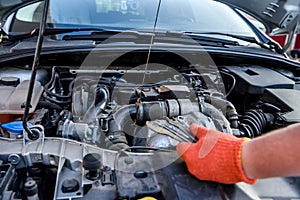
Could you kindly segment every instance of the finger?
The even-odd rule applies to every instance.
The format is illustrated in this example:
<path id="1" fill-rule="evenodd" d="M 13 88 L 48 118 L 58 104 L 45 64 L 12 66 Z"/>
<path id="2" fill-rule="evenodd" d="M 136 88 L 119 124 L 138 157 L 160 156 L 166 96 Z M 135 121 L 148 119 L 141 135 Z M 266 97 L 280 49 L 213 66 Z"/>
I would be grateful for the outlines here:
<path id="1" fill-rule="evenodd" d="M 202 126 L 196 125 L 198 124 L 193 123 L 189 128 L 192 134 L 198 138 L 199 140 L 200 138 L 205 136 L 209 130 L 208 128 Z"/>
<path id="2" fill-rule="evenodd" d="M 191 143 L 183 142 L 179 143 L 176 147 L 176 149 L 178 153 L 181 157 L 183 157 L 185 152 L 188 150 L 191 145 Z"/>
<path id="3" fill-rule="evenodd" d="M 201 159 L 202 158 L 204 158 L 213 150 L 219 139 L 220 136 L 221 138 L 221 133 L 218 131 L 214 130 L 210 130 L 205 136 L 203 139 L 203 142 L 199 151 L 198 157 Z"/>

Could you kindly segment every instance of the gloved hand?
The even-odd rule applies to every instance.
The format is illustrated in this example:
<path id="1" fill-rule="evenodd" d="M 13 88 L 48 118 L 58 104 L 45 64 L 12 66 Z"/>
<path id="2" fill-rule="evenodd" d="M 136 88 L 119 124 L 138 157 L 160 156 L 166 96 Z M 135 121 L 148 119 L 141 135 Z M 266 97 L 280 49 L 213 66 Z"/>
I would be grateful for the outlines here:
<path id="1" fill-rule="evenodd" d="M 189 143 L 183 142 L 178 144 L 176 148 L 178 152 L 185 161 L 187 165 L 189 172 L 201 180 L 206 180 L 215 181 L 220 183 L 231 184 L 243 181 L 250 184 L 254 184 L 257 181 L 252 179 L 247 178 L 242 168 L 241 152 L 243 143 L 251 139 L 245 138 L 238 138 L 234 136 L 226 134 L 220 132 L 215 130 L 211 130 L 204 127 L 193 124 L 190 127 L 190 131 L 199 139 L 197 143 Z"/>

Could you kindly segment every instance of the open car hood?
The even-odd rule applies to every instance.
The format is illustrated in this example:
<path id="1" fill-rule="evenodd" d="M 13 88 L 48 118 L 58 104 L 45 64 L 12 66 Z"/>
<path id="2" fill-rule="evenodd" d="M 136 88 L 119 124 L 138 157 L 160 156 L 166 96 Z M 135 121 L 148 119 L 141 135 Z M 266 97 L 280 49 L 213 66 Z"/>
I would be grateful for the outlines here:
<path id="1" fill-rule="evenodd" d="M 300 0 L 216 0 L 228 4 L 242 10 L 243 11 L 261 21 L 266 27 L 268 33 L 272 35 L 288 33 L 295 29 L 296 25 L 298 27 L 297 32 L 300 33 L 300 26 L 298 26 L 299 22 L 300 16 Z"/>

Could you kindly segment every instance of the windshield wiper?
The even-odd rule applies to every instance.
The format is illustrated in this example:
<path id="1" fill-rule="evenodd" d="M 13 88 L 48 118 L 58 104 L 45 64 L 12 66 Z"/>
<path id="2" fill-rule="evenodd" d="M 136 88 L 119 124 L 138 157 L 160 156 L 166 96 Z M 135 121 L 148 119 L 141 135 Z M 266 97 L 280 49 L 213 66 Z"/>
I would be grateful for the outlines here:
<path id="1" fill-rule="evenodd" d="M 110 37 L 115 35 L 120 34 L 119 36 L 114 38 L 114 41 L 118 40 L 116 41 L 126 42 L 125 38 L 126 39 L 130 39 L 128 40 L 135 39 L 143 39 L 141 38 L 145 37 L 144 39 L 151 37 L 152 33 L 148 31 L 143 31 L 141 32 L 133 30 L 122 30 L 117 31 L 113 30 L 103 30 L 101 31 L 97 30 L 99 31 L 94 31 L 88 34 L 84 34 L 68 35 L 63 36 L 62 40 L 85 40 L 102 41 L 109 38 Z"/>
<path id="2" fill-rule="evenodd" d="M 100 28 L 89 27 L 85 28 L 80 27 L 76 28 L 45 28 L 44 32 L 44 36 L 54 35 L 66 33 L 76 32 L 93 31 L 110 33 L 110 35 L 120 33 L 120 30 L 108 30 Z M 30 32 L 21 33 L 17 33 L 11 32 L 6 35 L 7 36 L 2 39 L 6 39 L 11 42 L 21 40 L 38 36 L 40 30 L 41 29 L 38 28 L 34 29 Z"/>
<path id="3" fill-rule="evenodd" d="M 220 44 L 219 46 L 231 45 L 235 46 L 239 46 L 240 44 L 236 41 L 229 40 L 217 38 L 214 37 L 204 36 L 200 34 L 191 33 L 185 32 L 184 32 L 180 34 L 183 34 L 181 35 L 186 37 L 187 36 L 197 41 L 203 41 L 212 42 Z"/>
<path id="4" fill-rule="evenodd" d="M 235 41 L 206 36 L 194 35 L 189 35 L 189 37 L 186 37 L 186 34 L 181 32 L 171 32 L 163 30 L 163 31 L 160 30 L 155 32 L 154 41 L 156 43 L 167 43 L 182 44 L 191 45 L 200 44 L 200 45 L 224 47 L 226 45 L 233 45 L 235 46 L 240 44 Z M 113 42 L 118 42 L 116 41 L 125 42 L 129 42 L 142 43 L 149 42 L 150 37 L 153 36 L 151 32 L 144 30 L 139 31 L 135 30 L 127 30 L 118 35 L 114 37 Z M 65 35 L 62 40 L 87 40 L 102 41 L 108 38 L 109 35 L 106 32 L 96 31 L 89 34 L 75 35 Z"/>
<path id="5" fill-rule="evenodd" d="M 114 35 L 121 33 L 119 36 L 115 37 L 113 41 L 126 42 L 130 42 L 143 43 L 148 42 L 149 38 L 153 34 L 146 30 L 139 30 L 141 31 L 133 30 L 105 29 L 102 28 L 92 27 L 58 28 L 45 28 L 44 36 L 56 35 L 60 34 L 76 32 L 91 32 L 87 34 L 76 34 L 64 35 L 61 40 L 85 40 L 102 41 Z M 184 44 L 195 44 L 194 40 L 200 45 L 224 47 L 226 45 L 232 45 L 236 46 L 240 44 L 236 41 L 229 40 L 212 37 L 201 35 L 197 33 L 187 32 L 178 32 L 166 31 L 164 30 L 155 32 L 155 42 L 171 43 Z M 27 33 L 14 33 L 12 32 L 6 35 L 6 39 L 11 42 L 22 40 L 33 37 L 38 36 L 39 32 L 39 28 L 37 28 L 32 31 Z M 189 39 L 190 37 L 193 41 Z M 189 38 L 185 37 L 188 36 Z"/>
<path id="6" fill-rule="evenodd" d="M 184 32 L 185 34 L 189 36 L 192 35 L 220 35 L 229 37 L 233 38 L 247 42 L 256 44 L 265 49 L 272 50 L 272 49 L 269 44 L 267 44 L 260 42 L 253 37 L 249 36 L 239 35 L 232 34 L 219 32 Z"/>

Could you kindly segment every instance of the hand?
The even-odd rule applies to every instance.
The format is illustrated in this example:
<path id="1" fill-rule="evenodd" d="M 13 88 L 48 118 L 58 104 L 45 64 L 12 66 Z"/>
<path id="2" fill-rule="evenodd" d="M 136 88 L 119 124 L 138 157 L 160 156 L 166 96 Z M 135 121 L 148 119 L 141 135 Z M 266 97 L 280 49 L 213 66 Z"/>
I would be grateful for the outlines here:
<path id="1" fill-rule="evenodd" d="M 254 184 L 256 181 L 256 179 L 249 179 L 245 174 L 242 168 L 241 152 L 243 143 L 250 139 L 244 138 L 240 138 L 214 130 L 211 130 L 204 127 L 193 124 L 190 126 L 190 130 L 198 139 L 198 143 L 187 143 L 183 142 L 178 144 L 176 148 L 178 152 L 185 161 L 187 165 L 189 172 L 201 180 L 205 180 L 214 181 L 227 184 L 231 184 L 243 181 L 250 184 Z"/>

